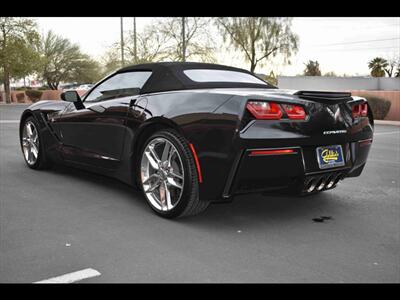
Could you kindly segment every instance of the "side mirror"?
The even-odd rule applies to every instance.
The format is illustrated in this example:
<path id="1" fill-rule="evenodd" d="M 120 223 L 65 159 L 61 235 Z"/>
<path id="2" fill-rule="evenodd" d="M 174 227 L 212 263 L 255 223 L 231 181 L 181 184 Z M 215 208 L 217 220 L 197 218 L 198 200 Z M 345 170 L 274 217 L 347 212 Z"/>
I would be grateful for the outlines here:
<path id="1" fill-rule="evenodd" d="M 69 102 L 74 102 L 72 103 L 80 102 L 82 101 L 79 95 L 75 90 L 70 90 L 72 91 L 66 91 L 62 93 L 61 94 L 60 96 L 62 100 Z"/>

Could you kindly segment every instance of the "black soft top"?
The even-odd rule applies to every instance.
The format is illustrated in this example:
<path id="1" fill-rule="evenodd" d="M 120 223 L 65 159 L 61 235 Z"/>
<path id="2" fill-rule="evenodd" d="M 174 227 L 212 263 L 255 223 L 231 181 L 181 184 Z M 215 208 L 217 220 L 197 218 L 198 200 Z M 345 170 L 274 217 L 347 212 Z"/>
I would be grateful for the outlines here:
<path id="1" fill-rule="evenodd" d="M 248 71 L 243 69 L 227 66 L 207 63 L 185 62 L 162 62 L 158 63 L 151 63 L 128 66 L 116 71 L 119 73 L 133 71 L 150 71 L 153 73 L 142 88 L 140 94 L 177 90 L 193 89 L 216 88 L 244 88 L 248 87 L 253 88 L 277 88 L 266 82 L 266 85 L 260 84 L 237 82 L 197 82 L 192 80 L 183 73 L 184 70 L 193 69 L 211 69 L 235 71 L 249 74 L 255 77 L 255 75 Z"/>

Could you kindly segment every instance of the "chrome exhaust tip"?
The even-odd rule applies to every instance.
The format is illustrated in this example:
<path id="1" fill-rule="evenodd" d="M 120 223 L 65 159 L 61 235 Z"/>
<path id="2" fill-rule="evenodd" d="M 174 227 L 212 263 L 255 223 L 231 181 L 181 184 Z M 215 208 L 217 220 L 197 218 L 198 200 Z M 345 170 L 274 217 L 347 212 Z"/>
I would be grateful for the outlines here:
<path id="1" fill-rule="evenodd" d="M 321 178 L 318 183 L 318 185 L 317 190 L 320 191 L 323 189 L 326 183 L 324 178 Z"/>
<path id="2" fill-rule="evenodd" d="M 316 186 L 316 180 L 312 179 L 311 179 L 307 185 L 306 187 L 306 191 L 307 193 L 311 193 L 313 190 L 314 192 L 314 190 Z"/>
<path id="3" fill-rule="evenodd" d="M 343 174 L 339 174 L 336 178 L 335 181 L 334 186 L 338 185 L 339 183 L 339 181 L 343 180 L 345 176 Z"/>
<path id="4" fill-rule="evenodd" d="M 326 189 L 328 189 L 334 186 L 336 178 L 338 177 L 338 175 L 334 176 L 336 175 L 333 175 L 329 177 L 327 181 L 329 183 L 326 185 Z"/>

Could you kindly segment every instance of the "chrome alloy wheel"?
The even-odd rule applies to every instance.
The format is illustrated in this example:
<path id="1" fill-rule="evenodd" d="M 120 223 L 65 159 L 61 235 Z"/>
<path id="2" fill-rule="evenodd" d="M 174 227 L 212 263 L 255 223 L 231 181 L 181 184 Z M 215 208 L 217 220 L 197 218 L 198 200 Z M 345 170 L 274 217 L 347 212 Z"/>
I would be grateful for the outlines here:
<path id="1" fill-rule="evenodd" d="M 184 171 L 181 158 L 177 150 L 173 144 L 165 138 L 157 137 L 148 143 L 142 155 L 141 164 L 141 179 L 144 192 L 151 205 L 158 210 L 163 211 L 170 211 L 177 205 L 182 195 L 184 184 Z"/>
<path id="2" fill-rule="evenodd" d="M 22 143 L 23 151 L 26 162 L 30 165 L 34 165 L 36 162 L 38 158 L 39 154 L 39 139 L 38 132 L 34 124 L 30 121 L 29 121 L 25 123 L 22 134 Z"/>

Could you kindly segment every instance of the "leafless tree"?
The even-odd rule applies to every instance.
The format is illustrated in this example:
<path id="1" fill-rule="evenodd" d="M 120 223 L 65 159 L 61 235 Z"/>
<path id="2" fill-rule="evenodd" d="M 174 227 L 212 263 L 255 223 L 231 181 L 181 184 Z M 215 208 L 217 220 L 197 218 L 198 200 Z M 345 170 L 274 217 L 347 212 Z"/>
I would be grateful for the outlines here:
<path id="1" fill-rule="evenodd" d="M 229 41 L 229 44 L 244 54 L 245 59 L 250 63 L 250 71 L 254 73 L 256 65 L 265 63 L 269 59 L 279 54 L 283 56 L 285 63 L 290 63 L 289 59 L 293 53 L 297 52 L 299 39 L 297 35 L 291 31 L 291 18 L 249 17 L 222 17 L 215 20 L 222 33 L 225 41 Z"/>

